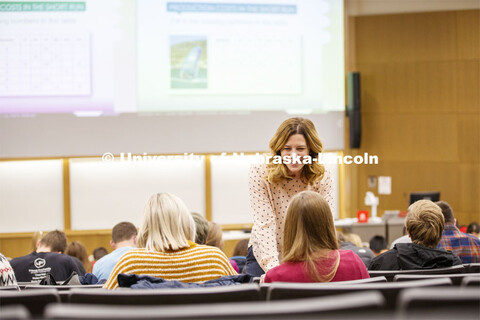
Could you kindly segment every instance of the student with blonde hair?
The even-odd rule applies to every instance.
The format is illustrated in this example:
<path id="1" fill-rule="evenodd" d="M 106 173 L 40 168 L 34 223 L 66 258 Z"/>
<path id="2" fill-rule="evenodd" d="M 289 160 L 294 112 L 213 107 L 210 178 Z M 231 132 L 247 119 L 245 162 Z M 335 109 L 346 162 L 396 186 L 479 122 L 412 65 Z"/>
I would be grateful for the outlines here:
<path id="1" fill-rule="evenodd" d="M 429 200 L 419 200 L 412 204 L 408 209 L 406 220 L 406 229 L 413 243 L 399 243 L 395 244 L 394 248 L 374 258 L 369 266 L 369 270 L 401 270 L 424 269 L 442 268 L 462 264 L 460 258 L 450 251 L 442 249 L 436 249 L 437 245 L 441 239 L 445 224 L 444 217 L 439 206 Z"/>
<path id="2" fill-rule="evenodd" d="M 286 223 L 287 208 L 292 198 L 301 191 L 309 190 L 317 193 L 326 199 L 331 209 L 333 208 L 333 184 L 330 173 L 326 171 L 324 166 L 318 160 L 323 148 L 322 143 L 312 121 L 304 118 L 291 118 L 284 121 L 279 127 L 269 144 L 270 150 L 270 163 L 253 165 L 249 173 L 249 185 L 250 201 L 254 223 L 251 235 L 246 263 L 246 273 L 252 276 L 260 276 L 280 264 L 280 252 L 282 252 L 283 234 L 283 229 Z M 280 162 L 271 159 L 277 159 L 282 158 Z"/>
<path id="3" fill-rule="evenodd" d="M 125 253 L 118 261 L 104 286 L 108 289 L 114 289 L 118 287 L 117 276 L 121 273 L 128 274 L 147 275 L 172 280 L 201 283 L 224 276 L 237 274 L 222 251 L 218 248 L 194 243 L 195 235 L 195 223 L 192 216 L 184 203 L 180 198 L 168 193 L 159 193 L 151 196 L 145 206 L 143 217 L 137 238 L 137 249 L 133 249 Z"/>
<path id="4" fill-rule="evenodd" d="M 333 219 L 329 204 L 317 192 L 303 191 L 293 198 L 288 208 L 284 232 L 282 252 L 282 264 L 268 271 L 265 277 L 265 282 L 324 282 L 343 281 L 370 278 L 366 268 L 360 257 L 350 250 L 339 250 L 337 243 Z"/>

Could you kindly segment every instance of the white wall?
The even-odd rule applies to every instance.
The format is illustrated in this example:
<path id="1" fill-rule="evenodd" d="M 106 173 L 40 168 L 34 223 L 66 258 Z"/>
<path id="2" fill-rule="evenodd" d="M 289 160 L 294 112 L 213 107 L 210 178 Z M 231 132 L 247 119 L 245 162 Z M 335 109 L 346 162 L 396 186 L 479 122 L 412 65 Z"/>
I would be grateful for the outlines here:
<path id="1" fill-rule="evenodd" d="M 149 115 L 125 114 L 110 117 L 80 118 L 70 114 L 43 114 L 31 117 L 0 117 L 0 158 L 57 157 L 98 156 L 108 152 L 115 154 L 125 153 L 172 154 L 195 153 L 252 152 L 268 150 L 268 143 L 281 122 L 291 116 L 282 112 L 257 112 L 252 113 Z M 314 122 L 324 145 L 324 150 L 344 150 L 343 112 L 331 112 L 324 114 L 319 114 L 306 116 Z"/>

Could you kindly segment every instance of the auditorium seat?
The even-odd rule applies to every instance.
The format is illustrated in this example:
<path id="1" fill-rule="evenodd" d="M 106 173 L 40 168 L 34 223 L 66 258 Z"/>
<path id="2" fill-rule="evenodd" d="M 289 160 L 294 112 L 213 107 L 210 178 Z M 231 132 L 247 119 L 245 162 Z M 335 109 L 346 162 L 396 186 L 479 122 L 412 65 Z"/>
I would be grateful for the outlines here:
<path id="1" fill-rule="evenodd" d="M 58 291 L 58 294 L 61 302 L 64 303 L 69 302 L 70 290 L 73 289 L 82 289 L 80 290 L 88 289 L 86 290 L 93 289 L 98 289 L 103 287 L 103 285 L 45 285 L 32 284 L 25 286 L 24 290 L 35 290 L 50 289 L 54 289 Z"/>
<path id="2" fill-rule="evenodd" d="M 260 290 L 258 284 L 244 284 L 242 285 L 200 288 L 152 289 L 144 289 L 140 290 L 134 289 L 123 289 L 111 291 L 102 289 L 94 289 L 90 290 L 78 289 L 74 289 L 70 291 L 70 302 L 75 303 L 79 303 L 129 305 L 146 305 L 207 303 L 224 302 L 249 301 L 260 301 Z"/>
<path id="3" fill-rule="evenodd" d="M 387 282 L 387 279 L 384 277 L 377 277 L 373 278 L 369 278 L 356 280 L 344 281 L 333 282 L 315 283 L 319 285 L 321 284 L 328 285 L 346 285 L 353 284 L 372 283 Z M 268 291 L 271 286 L 274 283 L 263 283 L 260 285 L 260 289 L 262 300 L 266 300 L 267 298 Z"/>
<path id="4" fill-rule="evenodd" d="M 21 290 L 25 288 L 26 286 L 33 285 L 38 285 L 38 283 L 28 282 L 17 282 L 18 287 L 19 286 Z"/>
<path id="5" fill-rule="evenodd" d="M 20 287 L 17 285 L 9 285 L 7 286 L 0 286 L 0 290 L 11 291 L 20 291 Z"/>
<path id="6" fill-rule="evenodd" d="M 468 264 L 464 264 L 465 270 L 466 273 L 480 273 L 480 263 L 472 263 Z"/>
<path id="7" fill-rule="evenodd" d="M 22 305 L 10 305 L 12 306 L 7 306 L 3 307 L 3 305 L 0 309 L 0 319 L 5 320 L 17 320 L 30 319 L 31 317 L 30 313 L 26 307 Z"/>
<path id="8" fill-rule="evenodd" d="M 423 280 L 428 279 L 447 278 L 451 279 L 454 286 L 460 286 L 464 278 L 469 277 L 478 277 L 480 280 L 480 274 L 470 273 L 463 273 L 461 274 L 446 274 L 430 275 L 432 274 L 424 275 L 395 275 L 393 281 L 395 282 L 406 281 Z"/>
<path id="9" fill-rule="evenodd" d="M 376 283 L 387 282 L 387 280 L 385 277 L 381 276 L 377 277 L 369 278 L 355 280 L 345 281 L 332 282 L 328 282 L 328 284 L 341 285 L 359 284 L 368 283 Z"/>
<path id="10" fill-rule="evenodd" d="M 319 283 L 273 283 L 270 287 L 267 296 L 267 300 L 277 300 L 292 299 L 314 297 L 335 295 L 347 293 L 351 293 L 361 291 L 380 291 L 386 299 L 386 307 L 389 309 L 394 309 L 398 293 L 402 290 L 409 288 L 423 287 L 440 286 L 452 286 L 451 279 L 446 278 L 444 279 L 436 279 L 402 282 L 392 283 L 388 282 L 378 283 L 353 284 L 349 285 L 336 285 Z"/>
<path id="11" fill-rule="evenodd" d="M 231 320 L 260 319 L 303 319 L 324 317 L 333 318 L 350 318 L 354 315 L 363 314 L 378 314 L 385 304 L 385 300 L 380 292 L 370 291 L 372 292 L 347 294 L 341 296 L 300 299 L 289 301 L 278 301 L 268 302 L 264 301 L 250 302 L 235 302 L 223 303 L 185 305 L 185 307 L 171 306 L 111 306 L 71 304 L 64 304 L 50 305 L 46 310 L 44 317 L 50 319 L 154 319 L 227 319 Z"/>
<path id="12" fill-rule="evenodd" d="M 480 276 L 479 274 L 475 274 L 475 276 L 469 276 L 462 279 L 461 286 L 464 287 L 478 287 L 480 290 Z"/>
<path id="13" fill-rule="evenodd" d="M 473 288 L 450 287 L 452 288 L 415 288 L 402 291 L 399 296 L 398 303 L 399 312 L 401 317 L 407 319 L 424 319 L 426 315 L 430 319 L 480 319 L 480 294 L 478 290 Z"/>
<path id="14" fill-rule="evenodd" d="M 24 287 L 24 290 L 29 290 L 34 289 L 32 290 L 45 289 L 55 289 L 59 291 L 64 291 L 78 288 L 83 289 L 89 289 L 102 288 L 104 284 L 96 285 L 45 285 L 31 284 Z"/>
<path id="15" fill-rule="evenodd" d="M 35 316 L 43 315 L 42 314 L 46 305 L 50 303 L 55 303 L 60 302 L 59 296 L 56 290 L 52 289 L 45 289 L 41 290 L 15 291 L 0 291 L 0 305 L 2 309 L 4 306 L 13 305 L 22 305 L 26 307 L 34 317 Z"/>
<path id="16" fill-rule="evenodd" d="M 433 274 L 452 274 L 465 273 L 465 267 L 461 265 L 444 268 L 427 269 L 407 270 L 368 270 L 370 277 L 385 276 L 389 282 L 393 281 L 394 275 L 405 275 L 418 274 L 422 275 Z"/>

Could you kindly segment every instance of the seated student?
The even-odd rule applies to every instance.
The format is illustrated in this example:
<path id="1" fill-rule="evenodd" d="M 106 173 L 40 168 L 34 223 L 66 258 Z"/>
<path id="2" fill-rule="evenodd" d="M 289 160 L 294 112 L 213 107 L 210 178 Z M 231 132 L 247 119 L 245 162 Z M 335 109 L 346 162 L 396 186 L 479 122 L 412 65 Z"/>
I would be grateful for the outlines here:
<path id="1" fill-rule="evenodd" d="M 206 241 L 206 245 L 217 247 L 217 248 L 222 249 L 223 247 L 223 233 L 222 229 L 220 225 L 214 222 L 209 222 L 209 226 L 208 233 Z"/>
<path id="2" fill-rule="evenodd" d="M 361 238 L 358 234 L 352 233 L 348 233 L 346 234 L 345 235 L 346 241 L 350 242 L 356 246 L 360 248 L 364 248 L 365 247 L 364 243 L 363 243 Z"/>
<path id="3" fill-rule="evenodd" d="M 440 208 L 445 220 L 445 228 L 437 247 L 452 251 L 454 253 L 461 259 L 463 264 L 474 263 L 480 263 L 480 239 L 472 235 L 461 232 L 456 226 L 456 220 L 452 209 L 448 203 L 444 201 L 435 202 Z"/>
<path id="4" fill-rule="evenodd" d="M 304 191 L 293 197 L 288 207 L 283 236 L 282 263 L 267 272 L 264 279 L 265 282 L 324 282 L 343 281 L 370 278 L 363 261 L 356 254 L 349 250 L 338 250 L 331 210 L 326 200 L 316 192 Z"/>
<path id="5" fill-rule="evenodd" d="M 191 213 L 195 223 L 196 227 L 196 234 L 195 241 L 198 245 L 199 244 L 203 245 L 207 243 L 207 239 L 209 227 L 209 222 L 201 215 L 198 213 L 194 212 L 192 213 Z"/>
<path id="6" fill-rule="evenodd" d="M 401 270 L 424 269 L 442 268 L 462 264 L 461 259 L 451 252 L 443 249 L 435 249 L 441 238 L 444 227 L 444 219 L 440 207 L 431 201 L 427 200 L 420 200 L 410 205 L 406 219 L 406 225 L 407 231 L 413 243 L 397 243 L 394 248 L 374 258 L 369 266 L 369 270 Z"/>
<path id="7" fill-rule="evenodd" d="M 96 262 L 103 257 L 108 254 L 108 251 L 103 247 L 98 247 L 93 250 L 93 253 L 91 257 L 88 258 L 92 259 L 90 258 L 93 257 L 92 265 L 92 269 L 93 268 Z"/>
<path id="8" fill-rule="evenodd" d="M 96 276 L 98 280 L 107 280 L 117 262 L 124 253 L 137 247 L 137 229 L 131 222 L 121 222 L 116 224 L 112 230 L 112 238 L 110 241 L 110 245 L 114 250 L 97 261 L 94 265 L 92 273 Z"/>
<path id="9" fill-rule="evenodd" d="M 399 243 L 411 243 L 411 239 L 406 230 L 406 228 L 404 225 L 403 230 L 403 236 L 400 237 L 396 239 L 391 243 L 390 248 L 391 249 L 393 249 L 394 246 Z"/>
<path id="10" fill-rule="evenodd" d="M 375 254 L 368 248 L 359 247 L 348 241 L 343 233 L 337 231 L 336 234 L 337 242 L 341 250 L 350 250 L 359 256 L 365 265 L 367 267 L 371 261 L 375 256 Z"/>
<path id="11" fill-rule="evenodd" d="M 88 259 L 88 255 L 87 251 L 85 247 L 81 242 L 76 241 L 69 243 L 65 251 L 65 255 L 66 254 L 77 259 L 80 263 L 79 267 L 83 272 L 83 274 L 87 273 L 91 273 L 92 269 L 90 261 Z"/>
<path id="12" fill-rule="evenodd" d="M 31 250 L 32 252 L 37 250 L 39 243 L 40 239 L 43 237 L 44 233 L 43 231 L 38 231 L 33 233 L 31 241 Z"/>
<path id="13" fill-rule="evenodd" d="M 6 257 L 2 254 L 0 252 L 0 286 L 4 286 L 17 285 L 17 283 L 15 275 L 13 270 L 9 262 Z"/>
<path id="14" fill-rule="evenodd" d="M 480 237 L 480 226 L 477 222 L 473 222 L 469 224 L 467 228 L 467 233 L 478 238 Z"/>
<path id="15" fill-rule="evenodd" d="M 47 233 L 40 241 L 37 250 L 25 256 L 16 258 L 11 261 L 11 265 L 14 270 L 17 281 L 22 282 L 40 282 L 49 272 L 56 281 L 62 281 L 68 278 L 74 271 L 81 275 L 82 273 L 73 258 L 63 253 L 67 246 L 67 240 L 64 232 L 57 230 Z"/>
<path id="16" fill-rule="evenodd" d="M 206 245 L 213 246 L 218 248 L 223 251 L 223 233 L 222 229 L 220 225 L 214 222 L 209 222 L 208 225 L 209 225 L 207 237 L 206 241 Z M 240 270 L 235 260 L 229 259 L 230 262 L 235 271 L 239 274 Z"/>
<path id="17" fill-rule="evenodd" d="M 239 241 L 238 241 L 234 249 L 233 255 L 230 259 L 230 261 L 235 261 L 238 267 L 240 273 L 245 273 L 246 257 L 248 253 L 248 246 L 249 240 L 247 239 L 243 239 Z"/>
<path id="18" fill-rule="evenodd" d="M 374 235 L 370 240 L 369 244 L 370 248 L 375 255 L 376 256 L 377 256 L 387 251 L 387 243 L 385 237 L 384 237 L 380 235 Z"/>
<path id="19" fill-rule="evenodd" d="M 108 289 L 114 289 L 118 287 L 117 276 L 121 273 L 128 274 L 147 275 L 168 280 L 176 280 L 184 282 L 190 282 L 201 283 L 224 276 L 237 274 L 222 251 L 218 248 L 194 243 L 195 235 L 195 223 L 185 204 L 180 198 L 168 193 L 160 193 L 152 195 L 145 206 L 141 225 L 137 239 L 138 249 L 133 249 L 125 253 L 118 261 L 104 286 Z"/>

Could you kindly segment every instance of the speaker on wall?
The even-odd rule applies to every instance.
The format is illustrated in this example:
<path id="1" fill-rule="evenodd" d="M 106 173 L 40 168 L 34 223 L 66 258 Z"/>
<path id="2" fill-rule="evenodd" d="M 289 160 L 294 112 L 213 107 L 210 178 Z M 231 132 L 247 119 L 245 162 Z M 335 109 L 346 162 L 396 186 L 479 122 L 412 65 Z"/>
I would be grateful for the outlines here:
<path id="1" fill-rule="evenodd" d="M 347 116 L 349 119 L 349 144 L 352 149 L 356 148 L 360 148 L 361 142 L 361 110 L 360 87 L 360 72 L 349 72 L 347 76 L 347 95 L 348 101 L 346 111 Z"/>

